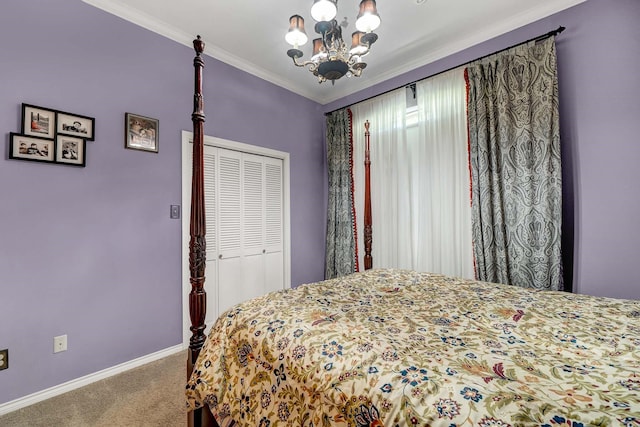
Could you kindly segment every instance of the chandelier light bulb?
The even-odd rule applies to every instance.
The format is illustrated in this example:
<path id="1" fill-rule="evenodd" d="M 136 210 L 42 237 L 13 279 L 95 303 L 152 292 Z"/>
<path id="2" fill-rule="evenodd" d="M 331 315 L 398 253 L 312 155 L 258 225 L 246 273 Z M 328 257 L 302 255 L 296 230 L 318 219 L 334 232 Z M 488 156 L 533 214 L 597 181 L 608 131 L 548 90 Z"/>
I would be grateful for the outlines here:
<path id="1" fill-rule="evenodd" d="M 337 13 L 337 7 L 334 1 L 328 0 L 315 0 L 313 5 L 311 9 L 311 15 L 314 20 L 318 22 L 327 21 L 334 19 Z"/>
<path id="2" fill-rule="evenodd" d="M 301 16 L 297 15 L 293 15 L 290 19 L 290 27 L 285 37 L 286 42 L 290 44 L 296 48 L 306 43 L 308 39 L 304 27 L 304 20 Z"/>
<path id="3" fill-rule="evenodd" d="M 326 51 L 324 47 L 323 42 L 321 38 L 317 38 L 313 40 L 313 53 L 312 58 L 311 56 L 312 61 L 318 61 L 322 58 L 326 57 L 327 55 Z"/>
<path id="4" fill-rule="evenodd" d="M 362 45 L 361 42 L 361 38 L 365 33 L 359 31 L 355 31 L 357 32 L 352 33 L 352 43 L 351 48 L 349 52 L 353 55 L 361 55 L 367 52 L 367 47 Z M 358 59 L 360 59 L 359 56 Z"/>
<path id="5" fill-rule="evenodd" d="M 362 0 L 360 4 L 359 11 L 355 25 L 358 30 L 366 33 L 374 31 L 378 28 L 381 22 L 380 18 L 378 14 L 375 0 Z"/>

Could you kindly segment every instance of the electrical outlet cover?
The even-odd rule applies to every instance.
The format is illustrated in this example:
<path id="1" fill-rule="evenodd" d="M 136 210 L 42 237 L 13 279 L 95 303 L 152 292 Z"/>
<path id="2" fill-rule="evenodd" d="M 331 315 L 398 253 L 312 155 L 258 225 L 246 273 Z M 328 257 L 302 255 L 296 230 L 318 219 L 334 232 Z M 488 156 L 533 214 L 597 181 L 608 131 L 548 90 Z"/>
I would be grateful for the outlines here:
<path id="1" fill-rule="evenodd" d="M 53 352 L 55 353 L 62 352 L 67 350 L 67 335 L 60 335 L 62 336 L 58 336 L 54 337 L 54 348 Z"/>

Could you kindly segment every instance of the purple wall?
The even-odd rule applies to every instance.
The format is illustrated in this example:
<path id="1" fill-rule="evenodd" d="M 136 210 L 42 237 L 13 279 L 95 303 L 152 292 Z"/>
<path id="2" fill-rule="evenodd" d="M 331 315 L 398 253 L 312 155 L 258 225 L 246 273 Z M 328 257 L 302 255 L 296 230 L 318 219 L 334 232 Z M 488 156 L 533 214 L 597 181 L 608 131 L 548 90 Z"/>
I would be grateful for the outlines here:
<path id="1" fill-rule="evenodd" d="M 324 106 L 324 111 L 331 111 L 434 74 L 563 26 L 567 29 L 557 37 L 564 188 L 564 229 L 563 250 L 565 254 L 566 282 L 573 282 L 573 290 L 578 293 L 621 298 L 640 299 L 637 265 L 640 258 L 640 193 L 637 186 L 640 181 L 640 145 L 637 140 L 640 133 L 640 79 L 637 74 L 640 67 L 640 0 L 590 0 L 579 5 L 385 82 Z M 376 72 L 368 69 L 364 74 Z"/>
<path id="2" fill-rule="evenodd" d="M 4 0 L 0 17 L 0 129 L 7 134 L 20 128 L 20 103 L 25 102 L 96 117 L 96 141 L 88 143 L 86 169 L 0 159 L 0 348 L 10 348 L 10 369 L 0 372 L 0 403 L 181 343 L 181 221 L 169 219 L 169 204 L 180 204 L 180 130 L 191 130 L 193 51 L 76 0 Z M 640 255 L 640 202 L 636 187 L 640 180 L 639 109 L 640 27 L 640 3 L 636 0 L 590 0 L 578 6 L 326 106 L 321 106 L 210 58 L 205 58 L 205 133 L 214 136 L 291 152 L 292 285 L 317 280 L 323 277 L 325 214 L 326 184 L 322 128 L 326 112 L 460 64 L 563 25 L 568 28 L 558 39 L 565 188 L 567 259 L 577 292 L 640 299 L 635 268 Z M 132 112 L 160 119 L 160 153 L 154 154 L 123 149 L 124 112 Z M 69 351 L 52 355 L 52 337 L 68 333 Z"/>
<path id="3" fill-rule="evenodd" d="M 1 403 L 182 343 L 181 221 L 169 219 L 169 206 L 181 202 L 181 130 L 191 130 L 194 51 L 76 0 L 4 0 L 0 17 L 0 128 L 8 142 L 8 133 L 19 131 L 21 102 L 96 117 L 96 141 L 87 143 L 87 168 L 18 161 L 0 159 L 0 347 L 10 349 L 10 368 L 0 372 L 0 405 Z M 324 265 L 325 200 L 314 196 L 324 192 L 325 182 L 322 112 L 320 105 L 205 56 L 205 134 L 290 152 L 291 168 L 292 285 L 323 279 Z M 125 111 L 160 119 L 159 154 L 123 149 Z M 68 334 L 68 352 L 52 354 L 53 336 Z"/>

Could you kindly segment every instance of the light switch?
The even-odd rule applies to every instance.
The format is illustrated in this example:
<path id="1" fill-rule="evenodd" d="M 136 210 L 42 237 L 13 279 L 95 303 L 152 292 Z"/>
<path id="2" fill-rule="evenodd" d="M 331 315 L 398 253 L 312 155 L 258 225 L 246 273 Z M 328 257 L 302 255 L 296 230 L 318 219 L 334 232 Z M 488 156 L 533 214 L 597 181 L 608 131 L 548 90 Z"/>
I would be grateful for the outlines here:
<path id="1" fill-rule="evenodd" d="M 171 205 L 170 208 L 170 218 L 173 219 L 179 219 L 180 217 L 180 205 Z"/>

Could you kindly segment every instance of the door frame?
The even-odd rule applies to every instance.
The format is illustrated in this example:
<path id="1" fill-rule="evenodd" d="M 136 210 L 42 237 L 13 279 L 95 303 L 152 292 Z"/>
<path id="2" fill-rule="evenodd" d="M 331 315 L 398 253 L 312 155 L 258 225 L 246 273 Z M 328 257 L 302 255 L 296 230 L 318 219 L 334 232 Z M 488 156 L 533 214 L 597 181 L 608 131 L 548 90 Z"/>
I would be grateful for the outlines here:
<path id="1" fill-rule="evenodd" d="M 187 349 L 191 335 L 190 327 L 191 323 L 188 304 L 188 295 L 191 289 L 189 266 L 189 251 L 191 194 L 188 190 L 191 185 L 190 163 L 192 150 L 193 132 L 183 130 L 181 138 L 181 178 L 182 208 L 181 225 L 182 229 L 181 250 L 182 280 L 183 346 Z M 204 144 L 210 146 L 280 159 L 283 163 L 283 267 L 284 289 L 291 289 L 291 257 L 290 226 L 290 157 L 289 153 L 220 138 L 204 135 Z M 207 307 L 207 310 L 218 310 L 214 307 Z M 220 313 L 214 312 L 214 318 L 218 317 Z M 212 325 L 207 325 L 206 334 Z M 205 292 L 207 290 L 205 280 Z"/>

